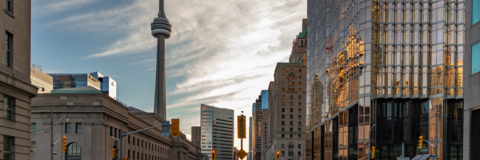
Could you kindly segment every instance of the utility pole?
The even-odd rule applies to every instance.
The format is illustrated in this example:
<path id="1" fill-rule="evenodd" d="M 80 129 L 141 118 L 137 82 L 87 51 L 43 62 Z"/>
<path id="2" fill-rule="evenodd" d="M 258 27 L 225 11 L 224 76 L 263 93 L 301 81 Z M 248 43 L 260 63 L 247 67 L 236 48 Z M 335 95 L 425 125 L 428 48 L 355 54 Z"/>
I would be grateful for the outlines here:
<path id="1" fill-rule="evenodd" d="M 53 110 L 51 110 L 51 116 L 50 114 L 51 124 L 50 130 L 51 132 L 50 131 L 51 137 L 51 154 L 50 152 L 51 156 L 51 160 L 53 160 L 53 145 L 54 147 L 53 140 Z"/>

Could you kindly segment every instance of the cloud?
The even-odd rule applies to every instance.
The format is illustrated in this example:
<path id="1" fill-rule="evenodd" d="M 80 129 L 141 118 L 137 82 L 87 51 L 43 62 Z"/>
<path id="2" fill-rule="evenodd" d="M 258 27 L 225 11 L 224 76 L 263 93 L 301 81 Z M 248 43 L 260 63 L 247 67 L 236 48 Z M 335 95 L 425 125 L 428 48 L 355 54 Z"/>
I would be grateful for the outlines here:
<path id="1" fill-rule="evenodd" d="M 190 114 L 181 113 L 169 114 L 167 116 L 184 119 L 181 125 L 200 125 L 198 121 L 200 113 L 196 112 L 202 103 L 227 108 L 235 109 L 235 114 L 239 114 L 242 109 L 246 115 L 251 115 L 252 110 L 251 105 L 263 89 L 267 89 L 269 83 L 273 78 L 273 72 L 277 62 L 287 60 L 290 53 L 292 41 L 301 29 L 301 20 L 306 17 L 306 8 L 307 2 L 303 0 L 213 0 L 206 1 L 192 0 L 166 0 L 165 7 L 167 16 L 173 26 L 171 38 L 166 40 L 166 65 L 167 79 L 173 77 L 182 77 L 183 79 L 175 82 L 175 89 L 166 94 L 172 96 L 182 95 L 182 97 L 171 101 L 167 110 L 184 110 Z M 118 39 L 101 48 L 95 53 L 88 54 L 87 58 L 106 58 L 112 56 L 120 56 L 136 54 L 156 48 L 156 40 L 150 34 L 150 24 L 158 11 L 158 0 L 136 0 L 109 8 L 101 9 L 67 16 L 46 25 L 58 25 L 70 30 L 106 32 L 117 35 Z M 146 71 L 154 72 L 155 62 L 151 56 L 139 56 L 138 60 L 127 65 L 136 65 L 144 67 Z M 75 7 L 74 2 L 65 2 L 64 6 Z M 181 129 L 190 134 L 190 129 L 185 126 Z M 85 0 L 84 4 L 90 1 Z M 238 143 L 236 148 L 240 148 Z"/>

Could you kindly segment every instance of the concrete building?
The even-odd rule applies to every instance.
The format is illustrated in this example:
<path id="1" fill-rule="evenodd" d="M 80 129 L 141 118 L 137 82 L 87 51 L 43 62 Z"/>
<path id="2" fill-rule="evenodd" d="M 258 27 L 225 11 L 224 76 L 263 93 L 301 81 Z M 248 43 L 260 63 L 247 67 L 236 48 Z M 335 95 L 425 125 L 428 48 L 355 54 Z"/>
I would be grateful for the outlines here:
<path id="1" fill-rule="evenodd" d="M 269 116 L 268 118 L 269 109 L 262 109 L 262 113 L 260 122 L 261 134 L 261 155 L 263 160 L 267 159 L 267 157 L 266 153 L 268 144 L 269 130 Z"/>
<path id="2" fill-rule="evenodd" d="M 46 93 L 50 93 L 53 89 L 53 77 L 37 69 L 32 66 L 29 68 L 31 68 L 30 72 L 31 84 L 37 87 L 38 89 L 38 94 Z"/>
<path id="3" fill-rule="evenodd" d="M 368 159 L 371 146 L 375 146 L 375 159 L 394 159 L 402 154 L 402 143 L 405 143 L 405 156 L 412 158 L 416 155 L 432 153 L 443 160 L 461 158 L 464 150 L 462 131 L 463 116 L 457 112 L 463 109 L 464 87 L 463 81 L 464 69 L 463 65 L 465 40 L 464 36 L 465 20 L 464 8 L 470 7 L 464 1 L 428 0 L 395 1 L 385 0 L 348 1 L 308 0 L 308 10 L 307 61 L 307 84 L 308 132 L 307 141 L 309 148 L 308 159 Z M 419 136 L 437 146 L 436 150 L 425 142 L 422 148 L 417 147 Z M 470 69 L 465 70 L 471 75 Z"/>
<path id="4" fill-rule="evenodd" d="M 306 69 L 302 62 L 290 62 L 288 63 L 277 63 L 274 75 L 274 81 L 269 87 L 270 99 L 269 97 L 270 105 L 268 116 L 270 120 L 270 131 L 271 143 L 265 151 L 267 155 L 267 159 L 271 159 L 274 158 L 275 151 L 280 151 L 283 158 L 305 159 L 302 155 L 305 153 L 306 144 L 305 137 L 306 106 L 305 102 L 306 98 L 305 86 L 306 78 Z"/>
<path id="5" fill-rule="evenodd" d="M 62 153 L 61 142 L 54 145 L 54 152 L 59 154 L 53 158 L 56 160 L 68 159 L 72 160 L 89 159 L 87 160 L 122 159 L 119 157 L 119 134 L 122 123 L 125 134 L 134 131 L 160 124 L 164 119 L 154 113 L 149 113 L 132 107 L 128 107 L 96 89 L 90 86 L 76 88 L 63 88 L 61 93 L 53 92 L 40 95 L 32 100 L 32 115 L 31 128 L 32 144 L 37 144 L 32 147 L 31 160 L 44 159 L 49 159 L 50 155 L 50 147 L 45 147 L 50 145 L 50 134 L 53 133 L 54 141 L 60 140 L 62 136 L 67 136 L 67 151 Z M 201 148 L 186 139 L 186 135 L 181 133 L 180 137 L 161 137 L 161 127 L 129 135 L 123 139 L 123 156 L 133 160 L 155 159 L 172 160 L 198 160 L 202 159 Z M 53 132 L 49 132 L 51 115 L 54 123 L 59 122 L 54 128 Z M 115 158 L 112 158 L 112 148 L 116 149 Z M 63 121 L 68 117 L 69 121 Z M 52 110 L 53 115 L 49 114 Z"/>
<path id="6" fill-rule="evenodd" d="M 306 55 L 307 49 L 307 19 L 303 19 L 302 22 L 302 30 L 293 41 L 291 54 L 289 58 L 289 62 L 296 62 L 303 63 L 304 66 L 308 65 L 307 64 L 306 57 L 307 59 L 307 53 Z"/>
<path id="7" fill-rule="evenodd" d="M 201 143 L 201 126 L 192 126 L 191 129 L 191 142 L 195 144 L 195 145 L 202 146 L 200 145 Z"/>
<path id="8" fill-rule="evenodd" d="M 465 60 L 463 64 L 464 68 L 463 72 L 464 80 L 464 99 L 465 101 L 463 119 L 464 117 L 463 132 L 463 160 L 471 160 L 480 159 L 480 137 L 475 136 L 480 132 L 480 71 L 480 62 L 479 64 L 480 56 L 480 23 L 478 23 L 480 19 L 480 14 L 479 9 L 480 5 L 480 1 L 476 0 L 465 0 L 465 6 L 469 6 L 464 8 L 465 12 L 465 43 L 464 56 L 462 60 L 458 60 L 457 63 L 461 64 L 461 61 Z M 454 116 L 458 116 L 459 120 L 462 115 L 458 113 L 458 109 L 454 111 Z"/>
<path id="9" fill-rule="evenodd" d="M 31 144 L 30 139 L 31 99 L 37 95 L 37 87 L 31 84 L 30 74 L 31 70 L 30 66 L 31 52 L 31 0 L 15 0 L 15 4 L 12 0 L 5 0 L 0 5 L 4 11 L 0 13 L 0 17 L 2 21 L 0 25 L 2 43 L 0 49 L 1 54 L 0 59 L 0 160 L 21 160 L 30 159 L 30 147 L 36 144 Z"/>
<path id="10" fill-rule="evenodd" d="M 217 153 L 216 160 L 228 160 L 232 159 L 233 155 L 234 135 L 234 111 L 230 109 L 216 107 L 202 104 L 201 107 L 201 117 L 202 137 L 201 144 L 202 152 L 210 157 L 211 157 L 211 151 L 216 149 Z"/>

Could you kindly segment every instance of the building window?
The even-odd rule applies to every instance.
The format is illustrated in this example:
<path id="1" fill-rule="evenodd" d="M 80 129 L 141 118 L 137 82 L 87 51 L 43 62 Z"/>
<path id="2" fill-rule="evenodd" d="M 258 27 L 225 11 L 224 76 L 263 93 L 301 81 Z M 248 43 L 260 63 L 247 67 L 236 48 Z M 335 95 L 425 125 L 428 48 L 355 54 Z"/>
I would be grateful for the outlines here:
<path id="1" fill-rule="evenodd" d="M 292 88 L 292 92 L 295 92 L 295 88 Z"/>
<path id="2" fill-rule="evenodd" d="M 285 68 L 282 68 L 282 73 L 286 72 L 285 71 Z"/>
<path id="3" fill-rule="evenodd" d="M 290 118 L 293 119 L 293 115 L 290 115 Z"/>
<path id="4" fill-rule="evenodd" d="M 283 87 L 285 85 L 285 81 L 283 81 L 282 83 Z"/>
<path id="5" fill-rule="evenodd" d="M 301 108 L 298 108 L 298 113 L 301 113 Z"/>
<path id="6" fill-rule="evenodd" d="M 283 139 L 285 137 L 283 133 L 282 136 Z"/>
<path id="7" fill-rule="evenodd" d="M 300 133 L 299 135 L 298 133 L 298 137 L 301 138 L 302 138 Z"/>
<path id="8" fill-rule="evenodd" d="M 282 95 L 282 99 L 285 99 L 285 95 Z"/>
<path id="9" fill-rule="evenodd" d="M 282 92 L 285 92 L 285 88 L 282 88 Z"/>
<path id="10" fill-rule="evenodd" d="M 290 125 L 293 125 L 293 121 L 290 121 Z"/>
<path id="11" fill-rule="evenodd" d="M 285 108 L 282 108 L 282 112 L 285 112 Z"/>
<path id="12" fill-rule="evenodd" d="M 299 69 L 299 72 L 301 72 L 301 69 Z M 303 41 L 302 40 L 302 42 L 303 42 Z"/>
<path id="13" fill-rule="evenodd" d="M 282 102 L 282 106 L 286 105 L 285 104 L 285 102 Z"/>
<path id="14" fill-rule="evenodd" d="M 301 125 L 301 121 L 298 121 L 298 125 Z"/>
<path id="15" fill-rule="evenodd" d="M 301 115 L 298 115 L 298 119 L 301 119 Z"/>
<path id="16" fill-rule="evenodd" d="M 285 121 L 282 121 L 282 125 L 285 125 Z"/>
<path id="17" fill-rule="evenodd" d="M 76 133 L 81 133 L 82 131 L 82 124 L 80 123 L 76 123 Z"/>
<path id="18" fill-rule="evenodd" d="M 282 131 L 285 131 L 285 128 L 282 128 Z"/>
<path id="19" fill-rule="evenodd" d="M 298 131 L 301 131 L 301 128 L 298 128 Z"/>
<path id="20" fill-rule="evenodd" d="M 480 5 L 480 1 L 478 0 L 472 0 L 472 25 L 473 25 L 480 21 L 480 9 L 479 11 Z"/>
<path id="21" fill-rule="evenodd" d="M 31 123 L 31 133 L 36 133 L 36 123 Z"/>
<path id="22" fill-rule="evenodd" d="M 4 114 L 4 118 L 5 120 L 14 121 L 15 104 L 15 99 L 11 97 L 5 96 L 4 97 L 4 106 L 5 104 L 4 108 L 5 108 Z"/>
<path id="23" fill-rule="evenodd" d="M 299 75 L 299 79 L 302 79 L 302 77 L 303 76 Z"/>
<path id="24" fill-rule="evenodd" d="M 4 142 L 3 151 L 3 160 L 14 160 L 14 152 L 15 148 L 14 144 L 14 137 L 3 135 L 4 139 L 3 144 Z"/>
<path id="25" fill-rule="evenodd" d="M 13 51 L 13 35 L 9 32 L 7 30 L 6 35 L 6 40 L 5 38 L 6 42 L 5 45 L 6 59 L 5 57 L 6 62 L 6 66 L 12 68 L 13 66 L 13 55 L 12 57 Z"/>
<path id="26" fill-rule="evenodd" d="M 480 71 L 480 63 L 478 63 L 480 60 L 480 42 L 472 46 L 472 52 L 471 50 L 472 58 L 472 63 L 471 61 L 472 67 L 472 74 L 476 73 Z M 479 1 L 478 3 L 480 3 Z M 476 10 L 478 10 L 477 8 Z"/>
<path id="27" fill-rule="evenodd" d="M 301 102 L 298 102 L 298 105 L 301 106 Z"/>
<path id="28" fill-rule="evenodd" d="M 293 128 L 290 128 L 290 131 L 293 132 Z"/>
<path id="29" fill-rule="evenodd" d="M 285 75 L 282 75 L 282 79 L 285 79 Z"/>
<path id="30" fill-rule="evenodd" d="M 285 115 L 282 115 L 282 119 L 286 118 L 285 117 Z"/>
<path id="31" fill-rule="evenodd" d="M 110 127 L 110 136 L 113 137 L 113 129 L 114 128 Z"/>
<path id="32" fill-rule="evenodd" d="M 31 141 L 31 151 L 32 153 L 36 152 L 36 141 Z"/>
<path id="33" fill-rule="evenodd" d="M 293 112 L 293 108 L 290 108 L 290 112 Z"/>
<path id="34" fill-rule="evenodd" d="M 301 95 L 300 96 L 299 94 L 298 99 L 301 100 Z"/>
<path id="35" fill-rule="evenodd" d="M 293 106 L 293 102 L 290 102 L 290 106 Z"/>
<path id="36" fill-rule="evenodd" d="M 291 94 L 290 99 L 293 99 L 293 95 L 292 96 Z"/>
<path id="37" fill-rule="evenodd" d="M 6 8 L 5 9 L 10 12 L 13 13 L 13 0 L 6 0 Z"/>
<path id="38" fill-rule="evenodd" d="M 66 159 L 69 160 L 74 160 L 81 159 L 81 147 L 76 143 L 71 143 L 67 146 L 66 155 Z"/>
<path id="39" fill-rule="evenodd" d="M 283 144 L 282 143 L 281 148 L 285 148 L 285 144 Z"/>
<path id="40" fill-rule="evenodd" d="M 290 72 L 293 72 L 293 69 L 290 69 Z"/>
<path id="41" fill-rule="evenodd" d="M 65 123 L 65 133 L 71 133 L 71 123 Z"/>

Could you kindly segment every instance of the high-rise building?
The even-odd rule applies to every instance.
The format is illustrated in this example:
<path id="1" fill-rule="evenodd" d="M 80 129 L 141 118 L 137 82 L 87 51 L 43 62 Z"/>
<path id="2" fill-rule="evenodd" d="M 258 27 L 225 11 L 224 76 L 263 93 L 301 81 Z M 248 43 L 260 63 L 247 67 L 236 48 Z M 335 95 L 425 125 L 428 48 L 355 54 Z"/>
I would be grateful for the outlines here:
<path id="1" fill-rule="evenodd" d="M 262 127 L 261 129 L 262 111 L 264 109 L 268 109 L 268 91 L 266 90 L 262 90 L 258 98 L 253 105 L 253 113 L 252 111 L 253 117 L 253 135 L 252 139 L 253 143 L 253 152 L 254 160 L 260 160 L 261 158 L 261 141 Z"/>
<path id="2" fill-rule="evenodd" d="M 201 126 L 192 126 L 191 129 L 191 142 L 195 144 L 196 145 L 200 146 L 201 140 Z"/>
<path id="3" fill-rule="evenodd" d="M 112 79 L 112 78 L 108 76 L 104 76 L 98 72 L 89 73 L 95 78 L 98 79 L 101 83 L 100 90 L 104 93 L 108 95 L 114 99 L 116 99 L 116 90 L 117 86 L 116 81 Z"/>
<path id="4" fill-rule="evenodd" d="M 166 109 L 165 76 L 165 39 L 168 39 L 171 35 L 171 30 L 172 26 L 166 16 L 164 9 L 164 0 L 159 0 L 159 10 L 158 17 L 154 18 L 154 20 L 151 24 L 151 28 L 152 32 L 151 33 L 157 40 L 157 48 L 156 71 L 155 90 L 154 105 L 154 112 L 166 120 Z"/>
<path id="5" fill-rule="evenodd" d="M 30 159 L 31 147 L 37 145 L 30 141 L 31 113 L 31 99 L 37 95 L 37 87 L 31 84 L 30 72 L 31 72 L 30 64 L 31 54 L 31 0 L 5 0 L 0 5 L 4 11 L 0 13 L 1 22 L 0 27 L 1 32 L 0 37 L 2 41 L 0 49 L 1 54 L 0 59 L 0 147 L 0 159 L 5 160 L 17 160 Z"/>
<path id="6" fill-rule="evenodd" d="M 263 109 L 262 112 L 260 124 L 261 132 L 261 153 L 262 157 L 263 157 L 264 157 L 266 150 L 268 139 L 267 141 L 268 135 L 268 125 L 269 121 L 268 116 L 268 109 Z"/>
<path id="7" fill-rule="evenodd" d="M 442 159 L 456 159 L 463 154 L 462 123 L 464 117 L 458 114 L 459 110 L 463 110 L 463 92 L 464 10 L 465 4 L 463 0 L 456 1 L 438 0 L 404 0 L 400 1 L 382 0 L 347 1 L 325 0 L 308 0 L 308 24 L 307 47 L 308 117 L 307 123 L 308 131 L 307 141 L 309 148 L 308 159 L 368 159 L 371 146 L 375 146 L 375 159 L 394 159 L 402 154 L 402 143 L 405 143 L 405 156 L 412 157 L 421 154 L 433 154 Z M 420 135 L 428 142 L 438 146 L 436 150 L 425 142 L 421 149 L 417 146 Z"/>
<path id="8" fill-rule="evenodd" d="M 480 137 L 475 136 L 480 132 L 480 80 L 480 22 L 480 1 L 476 0 L 465 0 L 465 6 L 470 6 L 465 8 L 465 43 L 464 56 L 462 60 L 465 60 L 463 64 L 465 68 L 463 74 L 464 78 L 465 105 L 464 113 L 462 115 L 460 107 L 455 108 L 452 114 L 460 120 L 463 115 L 464 122 L 463 136 L 461 135 L 457 136 L 458 138 L 463 137 L 463 160 L 471 160 L 480 159 Z M 457 63 L 461 64 L 461 60 L 457 60 Z M 462 129 L 457 127 L 454 130 Z M 461 155 L 458 159 L 462 159 Z"/>
<path id="9" fill-rule="evenodd" d="M 280 151 L 284 159 L 304 159 L 302 155 L 305 153 L 305 138 L 306 104 L 305 105 L 306 95 L 305 88 L 306 69 L 302 62 L 278 62 L 274 74 L 274 82 L 270 84 L 269 89 L 270 97 L 269 95 L 270 106 L 268 110 L 268 118 L 271 123 L 269 127 L 270 132 L 268 136 L 271 137 L 271 142 L 264 151 L 268 154 L 265 155 L 266 159 L 272 159 L 276 151 Z M 267 136 L 267 145 L 269 141 Z"/>
<path id="10" fill-rule="evenodd" d="M 248 135 L 249 143 L 249 149 L 247 160 L 251 160 L 252 158 L 252 152 L 253 146 L 252 137 L 253 129 L 252 125 L 253 119 L 252 117 L 249 117 L 249 137 Z"/>
<path id="11" fill-rule="evenodd" d="M 216 107 L 202 104 L 201 107 L 201 144 L 202 152 L 210 157 L 211 157 L 211 150 L 216 150 L 217 153 L 216 160 L 231 160 L 233 156 L 234 134 L 234 111 L 230 109 Z"/>
<path id="12" fill-rule="evenodd" d="M 53 90 L 53 77 L 32 66 L 31 65 L 30 76 L 31 80 L 31 84 L 37 87 L 38 89 L 38 94 L 49 93 Z"/>

